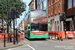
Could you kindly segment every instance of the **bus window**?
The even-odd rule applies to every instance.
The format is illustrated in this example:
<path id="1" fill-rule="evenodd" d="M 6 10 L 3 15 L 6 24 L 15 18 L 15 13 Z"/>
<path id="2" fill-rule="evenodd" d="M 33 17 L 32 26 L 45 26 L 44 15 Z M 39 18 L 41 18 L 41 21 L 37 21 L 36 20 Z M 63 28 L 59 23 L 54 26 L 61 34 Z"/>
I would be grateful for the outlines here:
<path id="1" fill-rule="evenodd" d="M 46 10 L 38 10 L 40 11 L 36 10 L 32 10 L 31 13 L 31 17 L 47 17 Z"/>
<path id="2" fill-rule="evenodd" d="M 35 30 L 42 31 L 47 31 L 47 24 L 39 24 L 41 23 L 33 24 L 35 23 L 31 24 L 31 31 L 37 31 Z"/>
<path id="3" fill-rule="evenodd" d="M 47 24 L 40 24 L 39 26 L 39 30 L 42 31 L 47 31 Z"/>
<path id="4" fill-rule="evenodd" d="M 40 30 L 38 28 L 38 24 L 31 24 L 31 31 L 38 30 Z"/>

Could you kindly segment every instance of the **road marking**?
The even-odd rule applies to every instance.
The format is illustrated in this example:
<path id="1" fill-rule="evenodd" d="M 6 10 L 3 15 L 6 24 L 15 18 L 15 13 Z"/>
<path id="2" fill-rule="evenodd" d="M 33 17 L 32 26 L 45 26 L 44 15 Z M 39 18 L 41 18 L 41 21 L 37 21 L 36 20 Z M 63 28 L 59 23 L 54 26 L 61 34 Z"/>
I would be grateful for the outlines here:
<path id="1" fill-rule="evenodd" d="M 36 50 L 28 44 L 27 44 L 31 49 Z"/>
<path id="2" fill-rule="evenodd" d="M 8 49 L 6 50 L 10 50 L 12 49 Z"/>

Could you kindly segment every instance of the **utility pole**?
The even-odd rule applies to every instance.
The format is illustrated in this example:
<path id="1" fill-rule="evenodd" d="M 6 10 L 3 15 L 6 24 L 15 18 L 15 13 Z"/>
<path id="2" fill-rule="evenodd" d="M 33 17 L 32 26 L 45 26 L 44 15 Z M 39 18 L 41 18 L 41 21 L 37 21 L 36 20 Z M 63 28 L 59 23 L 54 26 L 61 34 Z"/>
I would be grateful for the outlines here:
<path id="1" fill-rule="evenodd" d="M 13 27 L 14 33 L 13 31 L 14 35 L 14 39 L 13 44 L 15 44 L 15 34 L 16 36 L 16 40 L 17 38 L 17 33 L 14 31 L 16 31 L 15 26 L 15 19 L 18 18 L 19 18 L 18 13 L 16 10 L 16 7 L 11 7 L 10 10 L 10 12 L 8 12 L 8 19 L 13 19 Z"/>

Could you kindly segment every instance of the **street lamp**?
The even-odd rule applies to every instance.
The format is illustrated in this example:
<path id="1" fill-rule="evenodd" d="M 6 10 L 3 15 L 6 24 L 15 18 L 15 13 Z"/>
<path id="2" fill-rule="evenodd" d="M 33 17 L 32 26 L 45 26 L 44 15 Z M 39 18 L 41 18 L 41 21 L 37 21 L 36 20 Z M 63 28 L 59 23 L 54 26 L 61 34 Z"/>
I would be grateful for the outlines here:
<path id="1" fill-rule="evenodd" d="M 62 12 L 60 16 L 60 21 L 64 21 L 64 26 L 65 36 L 65 40 L 66 38 L 66 16 L 65 12 Z"/>

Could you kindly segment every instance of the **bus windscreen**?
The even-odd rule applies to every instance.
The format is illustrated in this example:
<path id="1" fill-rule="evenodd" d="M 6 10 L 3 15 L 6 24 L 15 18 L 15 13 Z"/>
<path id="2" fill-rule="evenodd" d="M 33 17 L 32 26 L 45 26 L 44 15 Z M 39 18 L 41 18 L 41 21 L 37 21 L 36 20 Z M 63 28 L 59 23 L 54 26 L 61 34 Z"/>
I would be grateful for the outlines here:
<path id="1" fill-rule="evenodd" d="M 47 17 L 46 10 L 31 10 L 31 17 Z"/>
<path id="2" fill-rule="evenodd" d="M 33 23 L 31 25 L 31 31 L 38 31 L 36 30 L 41 31 L 47 31 L 47 24 L 45 23 L 35 23 L 37 24 Z"/>

